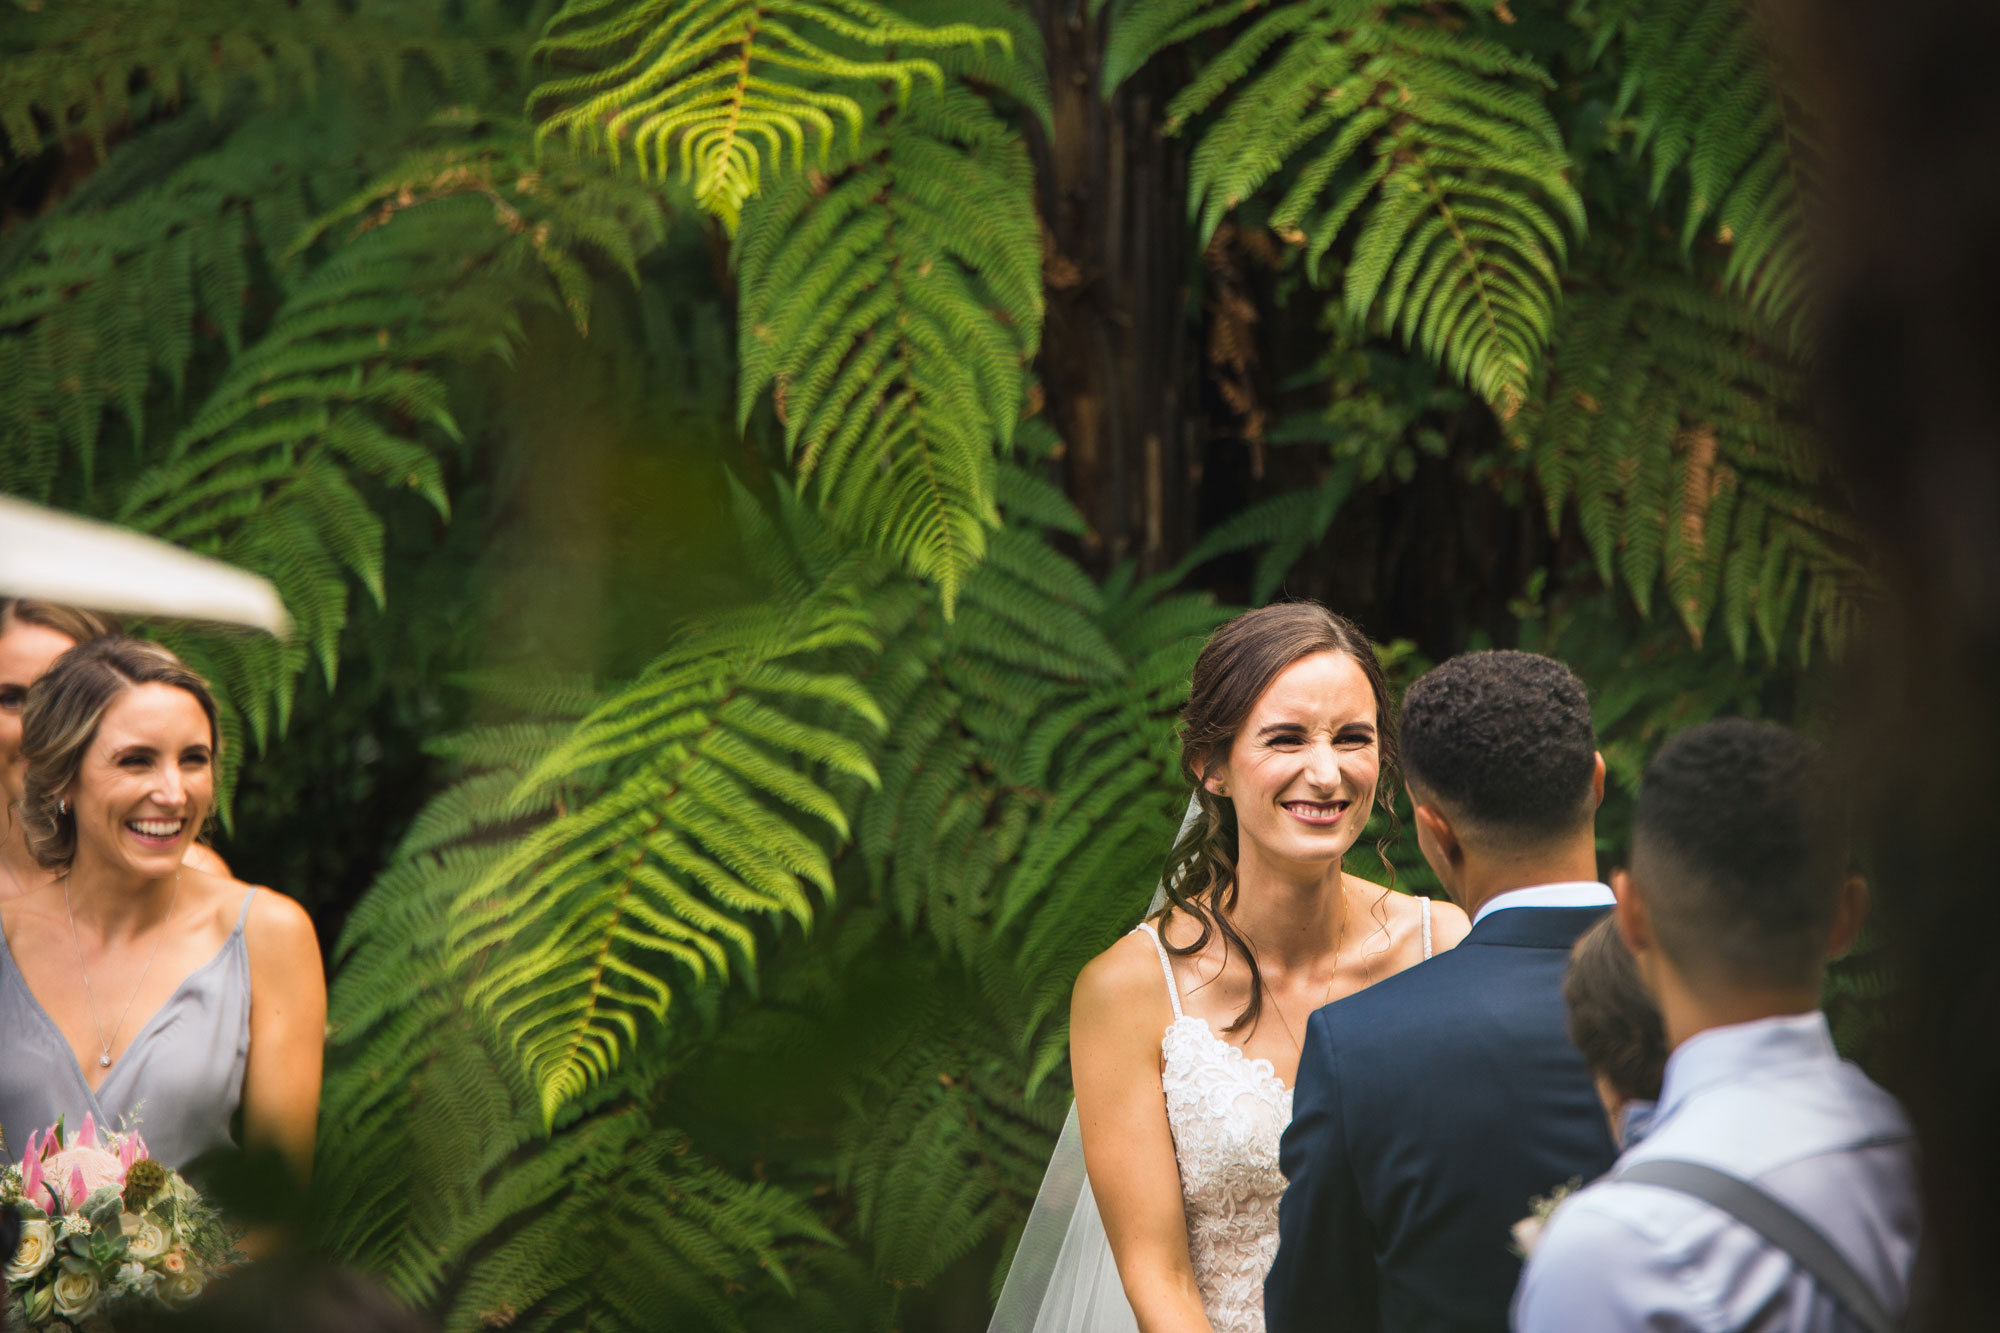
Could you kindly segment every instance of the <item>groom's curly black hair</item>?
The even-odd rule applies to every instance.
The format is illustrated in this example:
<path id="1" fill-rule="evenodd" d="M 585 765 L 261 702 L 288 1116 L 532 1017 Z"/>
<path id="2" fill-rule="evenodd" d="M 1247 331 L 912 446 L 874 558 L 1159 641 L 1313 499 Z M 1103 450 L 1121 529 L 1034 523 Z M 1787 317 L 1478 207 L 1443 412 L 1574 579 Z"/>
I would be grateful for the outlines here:
<path id="1" fill-rule="evenodd" d="M 1520 651 L 1486 651 L 1454 657 L 1419 678 L 1406 692 L 1400 717 L 1403 771 L 1414 790 L 1443 802 L 1453 814 L 1490 835 L 1535 841 L 1571 831 L 1593 814 L 1596 741 L 1586 688 L 1568 668 L 1553 659 Z"/>

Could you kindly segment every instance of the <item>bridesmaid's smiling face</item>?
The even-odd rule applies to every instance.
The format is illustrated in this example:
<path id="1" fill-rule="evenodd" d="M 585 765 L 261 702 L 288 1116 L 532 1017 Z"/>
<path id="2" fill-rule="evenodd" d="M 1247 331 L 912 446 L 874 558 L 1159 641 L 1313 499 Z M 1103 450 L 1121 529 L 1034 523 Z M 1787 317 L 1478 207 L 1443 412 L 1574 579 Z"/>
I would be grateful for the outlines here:
<path id="1" fill-rule="evenodd" d="M 113 869 L 155 880 L 174 874 L 214 803 L 214 740 L 206 714 L 193 696 L 171 685 L 144 682 L 124 692 L 106 708 L 69 797 L 75 812 L 79 863 L 86 858 L 108 864 Z"/>
<path id="2" fill-rule="evenodd" d="M 1232 740 L 1225 764 L 1208 778 L 1208 787 L 1227 795 L 1235 808 L 1243 857 L 1259 854 L 1270 862 L 1320 867 L 1342 856 L 1354 844 L 1372 812 L 1381 760 L 1376 702 L 1367 675 L 1353 656 L 1330 650 L 1306 656 L 1279 673 L 1255 703 Z"/>
<path id="3" fill-rule="evenodd" d="M 0 615 L 0 790 L 10 808 L 23 797 L 26 765 L 21 753 L 22 711 L 28 687 L 45 673 L 58 657 L 76 644 L 69 635 L 44 626 Z"/>

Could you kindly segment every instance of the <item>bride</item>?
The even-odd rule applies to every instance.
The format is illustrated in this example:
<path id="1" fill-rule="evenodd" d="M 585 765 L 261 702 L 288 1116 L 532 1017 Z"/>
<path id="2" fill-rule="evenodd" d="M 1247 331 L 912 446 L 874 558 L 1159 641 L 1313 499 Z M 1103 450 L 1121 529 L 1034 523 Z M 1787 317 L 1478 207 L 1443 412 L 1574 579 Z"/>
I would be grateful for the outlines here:
<path id="1" fill-rule="evenodd" d="M 1246 613 L 1219 628 L 1198 656 L 1182 721 L 1182 763 L 1195 799 L 1169 860 L 1155 914 L 1085 967 L 1072 993 L 1071 1058 L 1076 1100 L 1073 1116 L 1088 1180 L 1064 1185 L 1067 1130 L 994 1317 L 992 1333 L 1095 1333 L 1136 1327 L 1147 1333 L 1262 1333 L 1262 1285 L 1278 1244 L 1279 1138 L 1291 1115 L 1291 1086 L 1309 1013 L 1457 943 L 1469 926 L 1457 908 L 1401 895 L 1343 872 L 1343 864 L 1394 770 L 1393 717 L 1381 667 L 1365 635 L 1317 603 L 1297 601 Z"/>

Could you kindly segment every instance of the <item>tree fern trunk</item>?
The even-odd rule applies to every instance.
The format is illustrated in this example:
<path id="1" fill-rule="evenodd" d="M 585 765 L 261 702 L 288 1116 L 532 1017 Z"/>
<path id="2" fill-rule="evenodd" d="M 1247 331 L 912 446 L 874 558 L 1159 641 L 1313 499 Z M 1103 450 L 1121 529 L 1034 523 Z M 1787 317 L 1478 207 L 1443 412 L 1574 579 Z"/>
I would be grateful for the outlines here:
<path id="1" fill-rule="evenodd" d="M 1191 241 L 1185 221 L 1186 177 L 1184 145 L 1157 132 L 1164 92 L 1174 86 L 1173 60 L 1156 61 L 1107 102 L 1101 92 L 1102 22 L 1086 15 L 1082 1 L 1040 0 L 1034 7 L 1047 43 L 1053 99 L 1053 137 L 1034 141 L 1040 205 L 1045 224 L 1048 313 L 1038 366 L 1052 423 L 1066 443 L 1061 479 L 1092 528 L 1083 559 L 1098 570 L 1134 558 L 1147 573 L 1168 565 L 1192 543 L 1206 431 L 1201 420 L 1197 325 L 1190 312 Z"/>

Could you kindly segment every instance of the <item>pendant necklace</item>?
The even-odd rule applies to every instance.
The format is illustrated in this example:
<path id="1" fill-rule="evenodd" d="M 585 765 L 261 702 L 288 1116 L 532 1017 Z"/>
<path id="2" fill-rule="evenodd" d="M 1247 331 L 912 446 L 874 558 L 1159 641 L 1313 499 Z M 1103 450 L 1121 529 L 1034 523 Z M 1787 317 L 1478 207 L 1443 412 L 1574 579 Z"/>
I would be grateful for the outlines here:
<path id="1" fill-rule="evenodd" d="M 94 1002 L 94 995 L 84 962 L 67 887 L 67 876 L 63 882 L 64 899 L 81 977 L 85 985 L 87 1003 L 100 1049 L 97 1065 L 107 1068 L 112 1064 L 111 1050 L 140 988 L 164 940 L 165 928 L 177 903 L 180 874 L 177 869 L 168 911 L 160 924 L 153 948 L 114 1027 L 109 1043 L 104 1038 Z"/>

